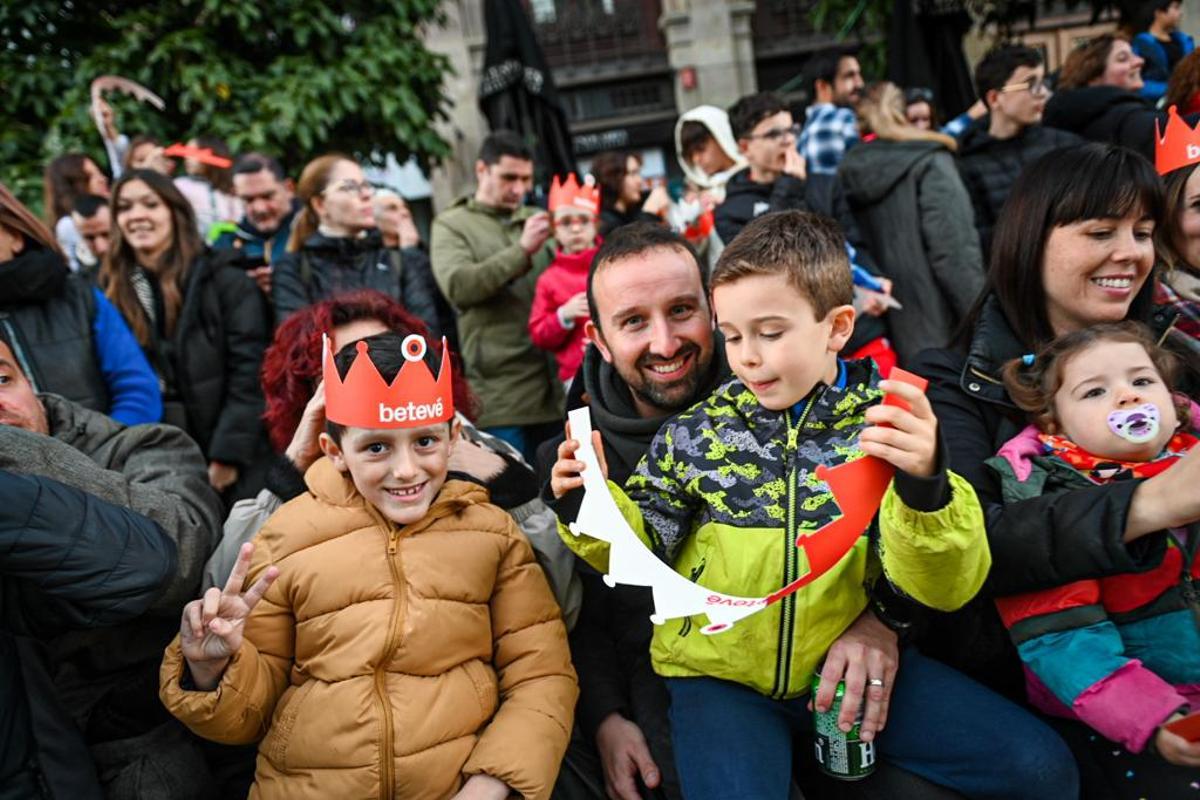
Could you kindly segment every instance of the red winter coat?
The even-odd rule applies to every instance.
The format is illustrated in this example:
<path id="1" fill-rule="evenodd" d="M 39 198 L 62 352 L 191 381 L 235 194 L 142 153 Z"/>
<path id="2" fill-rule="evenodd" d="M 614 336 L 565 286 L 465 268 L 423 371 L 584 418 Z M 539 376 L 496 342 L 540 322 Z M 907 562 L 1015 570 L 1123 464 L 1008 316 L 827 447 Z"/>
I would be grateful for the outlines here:
<path id="1" fill-rule="evenodd" d="M 559 378 L 564 382 L 571 380 L 579 369 L 583 357 L 586 316 L 579 317 L 572 328 L 564 328 L 556 311 L 576 294 L 586 291 L 588 271 L 598 248 L 593 247 L 576 254 L 568 254 L 559 249 L 554 261 L 538 279 L 528 325 L 530 336 L 535 346 L 553 353 L 559 366 Z"/>

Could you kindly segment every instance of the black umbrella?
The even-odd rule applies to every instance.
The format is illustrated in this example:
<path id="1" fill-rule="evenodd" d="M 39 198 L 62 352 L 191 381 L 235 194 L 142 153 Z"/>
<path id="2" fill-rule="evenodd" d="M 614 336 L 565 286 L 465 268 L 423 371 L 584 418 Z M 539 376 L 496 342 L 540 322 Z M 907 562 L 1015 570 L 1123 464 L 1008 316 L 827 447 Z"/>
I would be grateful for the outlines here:
<path id="1" fill-rule="evenodd" d="M 519 0 L 485 0 L 485 18 L 487 39 L 483 71 L 480 82 L 479 105 L 492 130 L 508 129 L 518 133 L 534 148 L 539 186 L 547 184 L 551 175 L 562 175 L 576 170 L 570 134 L 564 109 L 545 58 L 529 20 Z"/>
<path id="2" fill-rule="evenodd" d="M 963 0 L 894 0 L 888 40 L 888 79 L 903 87 L 930 87 L 943 111 L 952 117 L 967 109 L 975 100 L 974 87 L 962 48 L 962 40 L 972 24 Z"/>

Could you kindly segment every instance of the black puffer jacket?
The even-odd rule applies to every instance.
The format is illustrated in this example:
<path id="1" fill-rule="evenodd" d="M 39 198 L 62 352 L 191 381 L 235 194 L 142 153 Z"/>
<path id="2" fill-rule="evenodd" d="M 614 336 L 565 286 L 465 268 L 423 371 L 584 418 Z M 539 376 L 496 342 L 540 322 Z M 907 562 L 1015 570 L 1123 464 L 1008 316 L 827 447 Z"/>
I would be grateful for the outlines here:
<path id="1" fill-rule="evenodd" d="M 726 186 L 725 200 L 715 208 L 714 216 L 715 228 L 722 242 L 728 245 L 750 221 L 765 213 L 787 210 L 808 210 L 805 181 L 782 173 L 773 183 L 761 183 L 753 181 L 750 176 L 750 167 L 733 174 Z"/>
<path id="2" fill-rule="evenodd" d="M 1043 117 L 1043 125 L 1071 132 L 1091 141 L 1114 143 L 1136 150 L 1153 162 L 1155 147 L 1154 142 L 1156 122 L 1165 127 L 1168 114 L 1154 109 L 1150 102 L 1135 94 L 1114 86 L 1090 86 L 1056 92 L 1047 103 Z M 1199 119 L 1200 115 L 1185 115 L 1185 120 L 1193 127 Z"/>
<path id="3" fill-rule="evenodd" d="M 111 399 L 93 349 L 92 319 L 95 312 L 91 289 L 83 280 L 71 275 L 63 259 L 49 250 L 35 250 L 0 264 L 0 325 L 4 337 L 14 339 L 18 357 L 26 359 L 27 376 L 39 390 L 63 395 L 92 409 L 106 413 L 110 411 Z"/>
<path id="4" fill-rule="evenodd" d="M 976 227 L 984 254 L 990 249 L 991 236 L 1001 210 L 1010 193 L 1012 185 L 1025 167 L 1052 149 L 1082 143 L 1083 139 L 1072 133 L 1038 125 L 1027 128 L 1016 136 L 1008 139 L 995 139 L 990 135 L 986 126 L 975 125 L 968 128 L 960 140 L 958 165 L 964 183 L 971 197 Z"/>
<path id="5" fill-rule="evenodd" d="M 923 637 L 923 648 L 973 677 L 1015 697 L 1024 696 L 1020 663 L 996 612 L 992 598 L 1064 585 L 1078 580 L 1146 570 L 1160 563 L 1165 552 L 1166 534 L 1148 535 L 1129 545 L 1123 541 L 1124 527 L 1134 491 L 1141 481 L 1120 482 L 1062 492 L 1004 506 L 997 476 L 983 462 L 1026 426 L 1026 420 L 1007 395 L 999 376 L 1002 364 L 1033 349 L 1017 339 L 995 297 L 987 299 L 966 351 L 946 349 L 924 351 L 910 368 L 930 381 L 927 392 L 949 448 L 949 468 L 970 481 L 984 509 L 993 562 L 987 586 L 966 608 L 952 614 L 931 614 L 930 628 Z"/>
<path id="6" fill-rule="evenodd" d="M 378 231 L 372 231 L 362 238 L 330 237 L 320 233 L 313 234 L 304 243 L 300 251 L 287 254 L 273 265 L 272 293 L 276 322 L 281 322 L 297 310 L 341 292 L 357 289 L 374 289 L 392 297 L 425 322 L 435 336 L 452 335 L 453 331 L 445 330 L 444 310 L 439 315 L 439 302 L 445 308 L 449 308 L 434 280 L 428 256 L 419 248 L 412 247 L 399 250 L 384 247 Z"/>
<path id="7" fill-rule="evenodd" d="M 183 291 L 183 304 L 171 337 L 155 336 L 146 355 L 186 409 L 186 432 L 198 443 L 206 458 L 239 467 L 242 471 L 258 462 L 267 450 L 262 417 L 264 402 L 259 380 L 262 357 L 270 338 L 267 308 L 253 281 L 241 270 L 228 264 L 226 255 L 208 251 L 199 257 L 188 273 Z"/>
<path id="8" fill-rule="evenodd" d="M 887 313 L 888 324 L 901 366 L 906 366 L 921 349 L 945 344 L 984 286 L 984 271 L 969 198 L 954 163 L 953 154 L 937 141 L 896 142 L 878 139 L 855 146 L 845 155 L 838 173 L 853 215 L 883 274 L 894 281 L 893 295 L 904 307 Z"/>
<path id="9" fill-rule="evenodd" d="M 100 792 L 89 756 L 69 724 L 61 724 L 53 737 L 35 736 L 33 717 L 43 718 L 58 707 L 57 699 L 36 679 L 40 669 L 28 640 L 46 638 L 70 629 L 89 630 L 120 622 L 146 611 L 175 570 L 175 546 L 154 522 L 140 515 L 49 479 L 0 472 L 0 608 L 0 800 L 39 798 L 100 798 Z"/>

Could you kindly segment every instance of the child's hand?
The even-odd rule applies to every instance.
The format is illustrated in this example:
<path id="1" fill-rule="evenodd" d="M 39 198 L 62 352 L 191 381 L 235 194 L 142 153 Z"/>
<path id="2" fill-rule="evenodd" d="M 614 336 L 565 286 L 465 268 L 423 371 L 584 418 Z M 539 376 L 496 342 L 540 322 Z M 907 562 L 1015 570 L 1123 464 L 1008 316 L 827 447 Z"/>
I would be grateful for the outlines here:
<path id="1" fill-rule="evenodd" d="M 581 474 L 585 466 L 585 462 L 574 459 L 574 455 L 580 446 L 579 442 L 571 438 L 570 425 L 568 422 L 565 427 L 566 439 L 558 447 L 558 458 L 551 472 L 551 488 L 554 498 L 560 498 L 569 492 L 582 487 L 585 482 Z M 592 441 L 603 476 L 607 478 L 608 472 L 601 439 L 599 431 L 592 431 Z"/>
<path id="2" fill-rule="evenodd" d="M 183 609 L 180 632 L 181 638 L 181 650 L 197 687 L 203 690 L 209 690 L 216 686 L 230 659 L 241 648 L 243 623 L 280 571 L 275 567 L 269 567 L 250 589 L 242 593 L 242 589 L 254 549 L 253 541 L 242 545 L 235 565 L 223 590 L 211 586 L 201 599 L 190 602 Z"/>
<path id="3" fill-rule="evenodd" d="M 566 320 L 574 320 L 587 317 L 589 312 L 586 292 L 579 292 L 558 308 L 558 313 L 561 319 Z"/>
<path id="4" fill-rule="evenodd" d="M 886 380 L 879 384 L 880 388 L 908 405 L 909 410 L 893 405 L 876 405 L 867 410 L 866 419 L 872 426 L 863 431 L 860 437 L 861 448 L 869 455 L 883 459 L 897 468 L 916 477 L 931 477 L 935 472 L 937 451 L 937 421 L 926 395 L 914 386 L 896 381 Z"/>
<path id="5" fill-rule="evenodd" d="M 1200 767 L 1200 742 L 1190 742 L 1168 730 L 1164 727 L 1160 727 L 1155 737 L 1155 746 L 1161 757 L 1169 763 L 1184 767 Z M 1172 722 L 1183 717 L 1183 714 L 1176 714 L 1167 721 Z"/>

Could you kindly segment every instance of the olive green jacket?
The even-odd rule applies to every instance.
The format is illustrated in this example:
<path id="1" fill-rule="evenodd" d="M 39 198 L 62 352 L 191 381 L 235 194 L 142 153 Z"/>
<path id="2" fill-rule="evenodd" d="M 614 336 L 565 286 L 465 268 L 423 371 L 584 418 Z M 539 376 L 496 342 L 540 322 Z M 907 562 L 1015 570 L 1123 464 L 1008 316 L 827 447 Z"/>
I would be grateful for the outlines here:
<path id="1" fill-rule="evenodd" d="M 457 311 L 461 353 L 471 388 L 482 401 L 483 409 L 475 424 L 481 428 L 554 422 L 562 418 L 563 397 L 552 355 L 533 346 L 527 329 L 537 279 L 554 257 L 549 245 L 530 258 L 519 244 L 524 221 L 539 212 L 535 207 L 522 207 L 511 213 L 483 206 L 472 197 L 463 197 L 436 217 L 432 226 L 431 259 L 436 283 Z"/>

